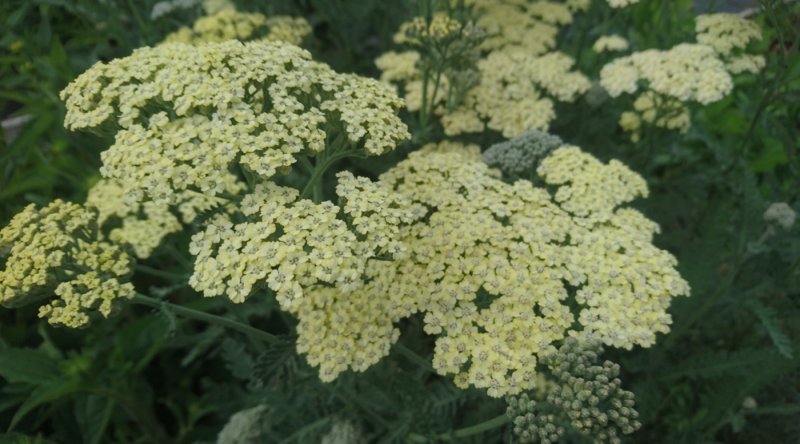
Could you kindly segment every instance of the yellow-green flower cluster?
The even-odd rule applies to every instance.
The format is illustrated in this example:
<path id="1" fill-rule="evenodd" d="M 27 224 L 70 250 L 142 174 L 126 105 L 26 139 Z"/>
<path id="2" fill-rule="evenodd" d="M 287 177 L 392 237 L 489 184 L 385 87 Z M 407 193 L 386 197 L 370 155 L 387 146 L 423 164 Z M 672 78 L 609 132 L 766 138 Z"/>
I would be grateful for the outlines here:
<path id="1" fill-rule="evenodd" d="M 316 347 L 308 362 L 321 368 L 323 380 L 330 380 L 348 367 L 361 371 L 387 354 L 398 333 L 393 323 L 416 312 L 424 312 L 425 332 L 437 336 L 433 365 L 440 374 L 454 374 L 457 385 L 484 388 L 494 397 L 517 393 L 532 388 L 537 355 L 552 351 L 554 342 L 563 339 L 578 318 L 583 334 L 617 347 L 651 346 L 657 333 L 666 331 L 671 320 L 666 310 L 671 297 L 688 293 L 688 286 L 674 270 L 675 258 L 650 244 L 656 225 L 634 210 L 616 207 L 647 191 L 642 179 L 616 161 L 605 165 L 574 147 L 560 147 L 541 163 L 540 174 L 547 183 L 560 186 L 554 196 L 524 180 L 508 185 L 480 160 L 478 147 L 454 149 L 451 143 L 442 147 L 426 146 L 380 177 L 379 182 L 415 204 L 428 209 L 426 217 L 400 228 L 400 239 L 408 253 L 393 262 L 371 261 L 367 264 L 364 285 L 349 291 L 322 286 L 304 296 L 305 309 L 300 316 L 303 335 L 297 346 L 303 352 Z M 571 312 L 567 287 L 576 288 L 578 313 Z"/>
<path id="2" fill-rule="evenodd" d="M 71 327 L 78 327 L 88 324 L 90 312 L 96 311 L 106 317 L 110 315 L 119 299 L 132 297 L 134 293 L 133 285 L 126 281 L 131 272 L 131 260 L 120 248 L 112 244 L 98 240 L 95 213 L 77 205 L 57 200 L 42 209 L 37 209 L 31 204 L 14 217 L 7 226 L 0 231 L 0 259 L 5 259 L 4 268 L 0 273 L 0 303 L 7 307 L 18 307 L 41 299 L 54 298 L 40 308 L 39 317 L 46 317 L 51 324 L 59 324 Z"/>
<path id="3" fill-rule="evenodd" d="M 626 51 L 629 47 L 628 41 L 619 35 L 608 35 L 606 36 L 602 36 L 596 40 L 592 47 L 594 51 L 598 53 L 618 51 Z"/>
<path id="4" fill-rule="evenodd" d="M 111 122 L 120 126 L 113 145 L 103 155 L 102 175 L 118 180 L 134 200 L 142 200 L 146 195 L 158 202 L 174 204 L 189 191 L 211 196 L 235 193 L 240 187 L 233 173 L 242 168 L 265 179 L 294 164 L 296 155 L 312 155 L 326 148 L 326 139 L 341 135 L 341 143 L 373 155 L 385 153 L 409 136 L 408 129 L 395 113 L 403 103 L 389 87 L 376 81 L 350 74 L 337 74 L 326 65 L 312 61 L 308 51 L 283 42 L 249 42 L 228 41 L 197 46 L 175 43 L 136 50 L 131 56 L 93 66 L 61 91 L 67 106 L 66 126 L 71 129 L 90 128 Z"/>
<path id="5" fill-rule="evenodd" d="M 736 74 L 743 72 L 757 73 L 765 66 L 765 60 L 763 56 L 743 53 L 751 42 L 761 40 L 762 36 L 761 30 L 757 24 L 738 15 L 726 13 L 715 13 L 717 14 L 699 15 L 696 20 L 697 41 L 714 49 L 725 63 L 727 68 L 731 73 Z"/>
<path id="6" fill-rule="evenodd" d="M 539 402 L 525 394 L 509 398 L 508 416 L 513 418 L 514 432 L 521 443 L 559 443 L 569 429 L 592 439 L 592 442 L 615 444 L 621 443 L 620 435 L 632 433 L 640 428 L 633 393 L 622 389 L 619 377 L 620 366 L 607 360 L 599 366 L 598 360 L 601 349 L 595 345 L 583 343 L 574 338 L 567 338 L 557 352 L 544 357 L 541 362 L 549 369 L 552 379 L 548 384 L 547 392 Z"/>
<path id="7" fill-rule="evenodd" d="M 249 40 L 282 41 L 293 44 L 298 45 L 311 33 L 311 26 L 305 19 L 287 16 L 266 17 L 264 14 L 239 12 L 234 9 L 227 8 L 210 15 L 202 17 L 195 21 L 192 27 L 184 27 L 166 37 L 164 42 L 178 42 L 194 44 L 212 42 L 222 42 L 233 39 L 244 41 Z"/>
<path id="8" fill-rule="evenodd" d="M 111 229 L 108 235 L 109 240 L 117 243 L 130 245 L 138 258 L 144 259 L 150 256 L 154 250 L 168 234 L 180 231 L 182 226 L 179 220 L 171 212 L 168 205 L 160 204 L 150 201 L 139 204 L 129 205 L 125 203 L 125 190 L 118 182 L 101 178 L 89 191 L 86 202 L 87 207 L 95 209 L 98 214 L 97 223 L 102 228 L 105 223 L 112 221 L 120 221 L 120 226 Z"/>

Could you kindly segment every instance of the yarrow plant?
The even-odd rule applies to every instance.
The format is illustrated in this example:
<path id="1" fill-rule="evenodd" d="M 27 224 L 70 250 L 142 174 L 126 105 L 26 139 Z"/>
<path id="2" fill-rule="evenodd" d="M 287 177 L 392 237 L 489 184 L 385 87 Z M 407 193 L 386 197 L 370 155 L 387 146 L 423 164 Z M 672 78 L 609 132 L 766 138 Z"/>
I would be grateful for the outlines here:
<path id="1" fill-rule="evenodd" d="M 253 344 L 223 344 L 225 359 L 252 345 L 266 356 L 284 340 L 318 384 L 336 383 L 325 396 L 347 398 L 337 390 L 357 386 L 361 373 L 385 371 L 390 354 L 399 350 L 431 380 L 444 381 L 449 389 L 482 393 L 509 408 L 496 424 L 510 423 L 518 441 L 552 443 L 580 435 L 612 444 L 641 427 L 632 392 L 623 389 L 619 365 L 600 359 L 604 350 L 653 346 L 672 327 L 671 300 L 691 293 L 674 256 L 653 242 L 661 227 L 633 205 L 650 194 L 646 179 L 620 161 L 595 151 L 580 131 L 561 131 L 559 117 L 581 106 L 581 118 L 612 101 L 609 129 L 623 128 L 613 146 L 639 141 L 649 126 L 685 133 L 692 126 L 695 108 L 719 102 L 734 90 L 737 75 L 756 74 L 766 60 L 747 48 L 762 36 L 755 23 L 729 13 L 698 16 L 694 40 L 663 48 L 643 48 L 640 37 L 604 26 L 578 37 L 584 57 L 566 52 L 569 26 L 597 8 L 618 15 L 637 10 L 637 0 L 463 0 L 420 3 L 420 13 L 393 29 L 396 48 L 376 58 L 381 80 L 335 71 L 300 46 L 314 30 L 305 18 L 239 12 L 229 1 L 203 2 L 206 15 L 151 47 L 91 67 L 62 89 L 66 129 L 114 136 L 83 204 L 60 201 L 26 207 L 0 231 L 0 304 L 9 308 L 39 303 L 38 315 L 54 325 L 78 328 L 114 314 L 131 302 L 231 328 L 251 336 Z M 235 442 L 239 435 L 257 440 L 272 432 L 260 422 L 276 412 L 261 400 L 247 408 L 230 409 L 220 441 Z M 228 318 L 166 302 L 172 288 L 226 307 L 246 313 Z M 775 237 L 793 228 L 796 214 L 788 204 L 773 204 L 761 215 Z M 339 416 L 327 429 L 327 441 L 372 439 L 361 425 Z M 247 324 L 250 306 L 280 322 L 282 337 Z M 152 10 L 155 18 L 199 3 L 175 0 Z M 423 358 L 400 343 L 413 328 L 425 351 Z M 147 286 L 137 270 L 168 278 L 174 287 Z M 179 274 L 150 268 L 148 264 L 184 259 Z M 249 371 L 264 363 L 241 358 Z"/>

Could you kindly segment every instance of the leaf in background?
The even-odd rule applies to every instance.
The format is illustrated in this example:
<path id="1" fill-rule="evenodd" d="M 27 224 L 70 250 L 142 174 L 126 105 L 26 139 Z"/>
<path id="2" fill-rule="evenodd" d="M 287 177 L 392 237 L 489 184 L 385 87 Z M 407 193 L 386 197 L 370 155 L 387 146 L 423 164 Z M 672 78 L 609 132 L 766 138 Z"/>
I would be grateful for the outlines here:
<path id="1" fill-rule="evenodd" d="M 0 444 L 50 444 L 54 442 L 37 436 L 36 437 L 22 434 L 18 433 L 4 433 L 0 435 Z"/>
<path id="2" fill-rule="evenodd" d="M 716 378 L 724 375 L 748 373 L 748 368 L 767 365 L 776 358 L 780 359 L 772 349 L 743 349 L 731 352 L 726 351 L 718 352 L 708 351 L 671 366 L 670 370 L 659 375 L 659 379 L 671 379 L 684 377 L 693 378 Z"/>
<path id="3" fill-rule="evenodd" d="M 757 300 L 753 299 L 746 303 L 747 307 L 756 315 L 766 330 L 777 350 L 784 356 L 793 360 L 792 345 L 792 341 L 781 329 L 777 314 L 773 308 L 764 305 Z"/>
<path id="4" fill-rule="evenodd" d="M 233 376 L 241 380 L 249 380 L 254 373 L 255 365 L 255 361 L 252 355 L 247 351 L 245 347 L 241 342 L 229 339 L 225 339 L 221 345 L 221 354 L 226 366 Z"/>
<path id="5" fill-rule="evenodd" d="M 69 379 L 65 380 L 57 380 L 41 386 L 37 387 L 20 407 L 13 417 L 9 426 L 9 431 L 13 429 L 27 414 L 40 405 L 52 402 L 76 392 L 80 389 L 80 382 L 75 379 Z"/>
<path id="6" fill-rule="evenodd" d="M 57 380 L 60 375 L 60 362 L 44 353 L 43 351 L 31 349 L 18 349 L 11 348 L 0 350 L 0 376 L 11 382 L 20 382 L 41 385 Z"/>

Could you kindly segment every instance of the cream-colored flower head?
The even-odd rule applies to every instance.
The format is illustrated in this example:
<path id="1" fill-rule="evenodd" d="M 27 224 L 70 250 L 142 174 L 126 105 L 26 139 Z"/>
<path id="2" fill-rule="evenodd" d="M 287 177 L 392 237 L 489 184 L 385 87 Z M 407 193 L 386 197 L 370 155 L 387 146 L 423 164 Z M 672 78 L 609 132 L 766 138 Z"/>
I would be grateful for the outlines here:
<path id="1" fill-rule="evenodd" d="M 341 173 L 337 189 L 344 203 L 341 209 L 330 202 L 317 203 L 301 198 L 296 190 L 266 182 L 244 197 L 239 207 L 245 222 L 233 223 L 228 216 L 220 215 L 203 230 L 192 237 L 190 251 L 196 258 L 194 273 L 188 282 L 206 296 L 225 295 L 235 302 L 242 302 L 258 287 L 268 287 L 276 293 L 278 301 L 285 310 L 294 312 L 309 287 L 322 284 L 348 291 L 361 285 L 361 276 L 368 260 L 381 255 L 388 259 L 403 256 L 404 248 L 398 239 L 399 226 L 414 219 L 420 210 L 403 203 L 402 196 L 394 196 L 365 179 L 359 179 L 347 173 Z"/>
<path id="2" fill-rule="evenodd" d="M 696 17 L 697 42 L 712 47 L 720 55 L 727 56 L 736 50 L 744 50 L 750 42 L 761 40 L 762 36 L 761 30 L 755 22 L 735 14 L 725 13 L 717 13 L 713 14 L 701 15 Z"/>
<path id="3" fill-rule="evenodd" d="M 67 105 L 66 126 L 71 129 L 93 128 L 106 124 L 119 126 L 114 145 L 102 155 L 104 176 L 119 181 L 133 201 L 140 201 L 147 195 L 158 202 L 175 204 L 176 199 L 189 190 L 211 196 L 236 192 L 235 172 L 240 168 L 265 179 L 292 165 L 296 155 L 313 155 L 326 148 L 326 141 L 335 140 L 352 150 L 377 155 L 393 150 L 399 142 L 410 137 L 406 126 L 396 114 L 402 102 L 390 87 L 377 81 L 351 74 L 338 74 L 324 64 L 313 61 L 307 51 L 283 42 L 228 42 L 196 46 L 177 43 L 136 50 L 131 56 L 93 66 L 64 89 L 61 94 Z"/>
<path id="4" fill-rule="evenodd" d="M 706 105 L 720 100 L 732 91 L 733 83 L 731 77 L 722 62 L 711 47 L 698 44 L 680 44 L 668 50 L 647 50 L 616 59 L 603 67 L 600 74 L 600 82 L 613 98 L 625 93 L 634 94 L 643 82 L 650 91 L 685 102 L 691 101 Z"/>
<path id="5" fill-rule="evenodd" d="M 582 6 L 580 1 L 573 1 L 566 4 L 549 1 L 522 2 L 514 0 L 472 0 L 467 2 L 475 8 L 477 13 L 477 25 L 486 30 L 487 37 L 481 47 L 487 51 L 505 48 L 524 51 L 528 55 L 540 55 L 555 47 L 556 39 L 558 32 L 558 26 L 571 23 L 573 19 L 572 12 L 580 10 Z"/>
<path id="6" fill-rule="evenodd" d="M 714 49 L 725 64 L 728 71 L 735 75 L 744 72 L 758 73 L 765 65 L 765 58 L 761 55 L 748 54 L 744 51 L 751 42 L 761 40 L 762 36 L 761 30 L 755 22 L 734 14 L 724 13 L 715 13 L 717 14 L 701 15 L 696 18 L 697 41 Z"/>
<path id="7" fill-rule="evenodd" d="M 617 35 L 608 35 L 606 36 L 602 36 L 596 40 L 592 47 L 595 52 L 600 53 L 606 52 L 625 51 L 629 48 L 628 41 L 622 37 Z"/>
<path id="8" fill-rule="evenodd" d="M 41 300 L 51 300 L 39 308 L 39 317 L 46 317 L 51 324 L 58 324 L 70 327 L 80 327 L 89 323 L 91 312 L 98 312 L 107 318 L 115 308 L 119 299 L 133 297 L 134 290 L 128 279 L 131 273 L 131 259 L 118 246 L 99 240 L 95 213 L 78 205 L 57 200 L 38 210 L 34 205 L 30 205 L 12 219 L 7 226 L 0 231 L 0 259 L 4 259 L 4 268 L 0 272 L 0 304 L 7 307 L 17 307 Z"/>
<path id="9" fill-rule="evenodd" d="M 452 112 L 460 118 L 452 117 L 442 121 L 446 135 L 454 135 L 466 132 L 478 132 L 484 130 L 484 125 L 478 125 L 477 121 L 485 122 L 486 127 L 501 132 L 506 138 L 513 138 L 530 129 L 546 130 L 555 116 L 553 99 L 564 102 L 572 102 L 591 87 L 590 81 L 581 73 L 572 70 L 574 60 L 561 52 L 553 52 L 540 56 L 529 56 L 517 51 L 494 51 L 486 58 L 478 63 L 480 74 L 480 83 L 468 92 L 463 103 Z M 465 119 L 466 122 L 476 122 L 465 127 L 459 118 Z"/>
<path id="10" fill-rule="evenodd" d="M 416 312 L 424 312 L 425 332 L 437 336 L 433 364 L 440 374 L 453 374 L 458 385 L 485 388 L 493 398 L 532 389 L 537 356 L 551 351 L 577 324 L 581 334 L 615 347 L 651 346 L 657 332 L 666 332 L 671 319 L 666 310 L 672 297 L 688 293 L 688 286 L 675 269 L 675 258 L 650 243 L 657 226 L 633 209 L 619 206 L 648 191 L 643 179 L 616 161 L 604 164 L 573 146 L 559 147 L 539 165 L 539 174 L 545 182 L 558 188 L 554 196 L 524 180 L 509 184 L 497 178 L 496 173 L 480 160 L 478 147 L 426 146 L 379 178 L 379 183 L 427 211 L 425 217 L 401 228 L 399 238 L 408 252 L 393 262 L 371 261 L 366 266 L 364 284 L 349 291 L 321 286 L 307 292 L 299 305 L 298 350 L 308 354 L 309 363 L 320 368 L 321 379 L 329 381 L 346 369 L 363 370 L 386 355 L 399 334 L 393 323 Z"/>
<path id="11" fill-rule="evenodd" d="M 164 43 L 178 42 L 195 44 L 213 42 L 222 42 L 233 39 L 244 41 L 249 40 L 282 41 L 293 44 L 298 45 L 311 33 L 311 26 L 304 18 L 285 16 L 268 17 L 259 13 L 252 13 L 240 12 L 233 9 L 224 9 L 213 14 L 197 19 L 191 28 L 183 27 L 165 38 Z"/>

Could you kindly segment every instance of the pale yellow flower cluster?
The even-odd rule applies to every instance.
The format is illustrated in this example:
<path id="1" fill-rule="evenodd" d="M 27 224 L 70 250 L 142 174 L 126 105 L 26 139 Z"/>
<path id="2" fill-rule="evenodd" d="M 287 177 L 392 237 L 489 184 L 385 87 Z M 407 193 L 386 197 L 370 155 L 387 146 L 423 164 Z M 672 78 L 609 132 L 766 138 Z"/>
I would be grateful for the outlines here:
<path id="1" fill-rule="evenodd" d="M 134 200 L 142 200 L 146 195 L 158 202 L 175 204 L 190 191 L 213 197 L 236 192 L 240 187 L 231 171 L 241 167 L 265 179 L 292 165 L 296 155 L 313 155 L 326 148 L 326 137 L 333 139 L 341 132 L 341 143 L 373 155 L 385 153 L 409 136 L 408 129 L 395 113 L 403 103 L 389 87 L 377 81 L 349 74 L 338 74 L 324 64 L 313 61 L 307 51 L 283 42 L 228 42 L 195 46 L 177 43 L 136 50 L 131 56 L 95 65 L 66 87 L 62 94 L 67 106 L 66 127 L 74 129 L 95 127 L 111 121 L 123 128 L 116 133 L 115 143 L 103 155 L 102 175 L 119 181 Z"/>
<path id="2" fill-rule="evenodd" d="M 677 99 L 684 102 L 694 101 L 705 105 L 720 100 L 730 92 L 733 86 L 732 80 L 724 65 L 710 46 L 684 43 L 667 50 L 657 50 L 653 49 L 635 53 L 629 56 L 618 58 L 603 67 L 600 74 L 600 83 L 613 98 L 625 93 L 633 94 L 637 91 L 641 82 L 646 82 L 648 89 L 656 93 Z"/>
<path id="3" fill-rule="evenodd" d="M 757 24 L 752 21 L 735 14 L 723 13 L 700 15 L 696 19 L 697 42 L 712 47 L 725 63 L 728 70 L 734 74 L 745 72 L 758 73 L 765 65 L 765 60 L 763 56 L 743 53 L 751 42 L 761 40 L 762 36 L 761 30 Z"/>
<path id="4" fill-rule="evenodd" d="M 125 203 L 125 189 L 115 180 L 101 179 L 89 191 L 85 206 L 96 210 L 98 214 L 97 222 L 101 229 L 106 222 L 118 222 L 119 226 L 111 229 L 108 235 L 109 240 L 117 243 L 130 245 L 138 258 L 146 259 L 168 234 L 180 231 L 183 227 L 177 217 L 171 213 L 169 206 L 150 201 L 131 205 Z"/>
<path id="5" fill-rule="evenodd" d="M 88 323 L 92 312 L 96 311 L 106 317 L 110 315 L 119 299 L 133 297 L 134 288 L 127 280 L 131 272 L 131 259 L 117 246 L 98 239 L 95 213 L 78 205 L 57 200 L 42 209 L 36 209 L 34 205 L 30 205 L 12 219 L 7 226 L 0 231 L 0 258 L 5 258 L 5 267 L 0 273 L 0 303 L 7 307 L 16 307 L 43 299 L 54 298 L 39 308 L 39 317 L 46 317 L 51 324 L 59 324 L 71 327 L 81 327 Z"/>
<path id="6" fill-rule="evenodd" d="M 296 45 L 298 45 L 311 33 L 311 26 L 305 19 L 287 16 L 280 16 L 268 17 L 259 13 L 246 13 L 227 8 L 213 14 L 199 18 L 191 28 L 183 27 L 165 38 L 164 43 L 177 42 L 196 44 L 211 42 L 222 42 L 234 39 L 243 41 L 248 40 L 282 41 Z"/>
<path id="7" fill-rule="evenodd" d="M 688 286 L 675 270 L 675 258 L 650 244 L 657 226 L 633 209 L 617 207 L 646 192 L 644 180 L 617 162 L 604 164 L 575 147 L 560 147 L 540 165 L 539 174 L 547 183 L 559 186 L 555 196 L 522 180 L 509 185 L 496 177 L 496 173 L 481 161 L 478 148 L 426 146 L 380 177 L 380 183 L 429 210 L 425 218 L 401 228 L 400 239 L 408 253 L 396 261 L 369 261 L 364 285 L 347 292 L 329 286 L 310 291 L 302 302 L 299 349 L 309 354 L 309 363 L 320 367 L 323 380 L 330 380 L 347 368 L 363 370 L 386 354 L 399 333 L 393 323 L 416 312 L 424 312 L 425 332 L 437 336 L 433 365 L 440 374 L 454 374 L 457 385 L 484 388 L 494 397 L 517 393 L 532 388 L 537 355 L 553 351 L 553 343 L 565 337 L 578 319 L 584 335 L 616 347 L 651 346 L 657 332 L 667 331 L 671 317 L 665 312 L 671 297 L 688 293 Z M 571 311 L 567 287 L 576 289 L 577 312 Z"/>
<path id="8" fill-rule="evenodd" d="M 481 47 L 486 51 L 504 49 L 521 51 L 532 56 L 540 55 L 555 47 L 558 30 L 558 25 L 568 24 L 572 22 L 572 12 L 581 9 L 580 4 L 573 2 L 573 6 L 558 2 L 541 0 L 535 1 L 501 0 L 473 0 L 466 2 L 475 8 L 478 15 L 476 24 L 487 32 L 487 37 Z"/>
<path id="9" fill-rule="evenodd" d="M 606 36 L 602 36 L 596 40 L 592 47 L 594 51 L 598 53 L 620 51 L 626 51 L 629 47 L 628 41 L 619 35 L 608 35 Z"/>
<path id="10" fill-rule="evenodd" d="M 573 13 L 586 7 L 582 2 L 563 3 L 543 0 L 533 2 L 472 0 L 469 4 L 475 8 L 477 14 L 476 24 L 487 34 L 479 47 L 485 56 L 477 62 L 477 79 L 456 104 L 449 103 L 452 79 L 442 75 L 440 88 L 434 93 L 429 83 L 427 102 L 435 106 L 434 111 L 440 118 L 446 134 L 452 136 L 460 134 L 481 132 L 488 128 L 501 132 L 506 138 L 514 137 L 530 129 L 546 129 L 555 117 L 554 100 L 571 103 L 591 87 L 590 81 L 583 74 L 572 70 L 574 62 L 569 56 L 559 52 L 549 52 L 555 45 L 559 26 L 573 22 Z M 382 81 L 403 84 L 407 109 L 414 111 L 421 109 L 423 96 L 423 79 L 420 69 L 420 54 L 414 51 L 387 53 L 377 59 L 376 64 L 383 72 Z M 414 20 L 424 22 L 422 17 Z"/>

